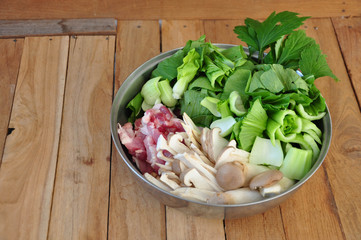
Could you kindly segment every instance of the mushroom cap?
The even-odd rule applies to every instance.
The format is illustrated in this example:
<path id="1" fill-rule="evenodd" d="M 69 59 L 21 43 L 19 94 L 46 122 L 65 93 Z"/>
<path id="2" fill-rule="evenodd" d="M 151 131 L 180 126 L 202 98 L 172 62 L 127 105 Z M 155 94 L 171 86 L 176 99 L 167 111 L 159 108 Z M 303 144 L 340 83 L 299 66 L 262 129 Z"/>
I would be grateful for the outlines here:
<path id="1" fill-rule="evenodd" d="M 244 170 L 243 165 L 237 162 L 230 162 L 232 163 L 227 163 L 221 166 L 218 170 L 216 174 L 216 178 L 217 182 L 223 189 L 228 190 L 232 190 L 237 189 L 243 186 L 245 182 L 246 178 L 243 171 Z"/>

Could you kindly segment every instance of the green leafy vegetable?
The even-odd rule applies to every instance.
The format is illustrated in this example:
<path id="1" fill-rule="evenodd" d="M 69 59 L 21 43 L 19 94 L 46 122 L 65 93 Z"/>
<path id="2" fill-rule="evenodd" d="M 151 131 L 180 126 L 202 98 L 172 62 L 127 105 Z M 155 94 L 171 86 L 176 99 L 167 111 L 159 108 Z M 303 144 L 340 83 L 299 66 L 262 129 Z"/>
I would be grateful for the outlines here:
<path id="1" fill-rule="evenodd" d="M 184 94 L 183 98 L 180 101 L 181 112 L 182 114 L 186 112 L 188 116 L 192 119 L 195 124 L 201 126 L 205 126 L 209 127 L 212 122 L 213 122 L 215 118 L 213 114 L 206 108 L 201 105 L 200 103 L 204 98 L 208 96 L 205 92 L 201 92 L 193 90 L 187 90 Z"/>
<path id="2" fill-rule="evenodd" d="M 250 154 L 249 162 L 253 164 L 271 165 L 274 166 L 279 167 L 282 165 L 284 156 L 280 141 L 278 140 L 273 144 L 272 145 L 271 140 L 264 138 L 259 137 L 257 136 L 256 138 Z"/>
<path id="3" fill-rule="evenodd" d="M 183 63 L 183 59 L 185 55 L 183 50 L 179 50 L 174 54 L 170 57 L 164 60 L 157 65 L 156 69 L 152 72 L 151 76 L 152 78 L 157 77 L 161 77 L 165 79 L 173 80 L 177 75 L 177 68 Z"/>
<path id="4" fill-rule="evenodd" d="M 227 116 L 227 117 L 220 119 L 214 121 L 210 126 L 211 129 L 216 128 L 216 127 L 221 129 L 220 137 L 225 137 L 229 135 L 232 131 L 233 130 L 233 126 L 236 124 L 236 120 L 231 116 Z"/>
<path id="5" fill-rule="evenodd" d="M 266 128 L 267 124 L 267 119 L 268 119 L 266 111 L 263 109 L 261 103 L 259 99 L 257 99 L 253 104 L 245 117 L 242 121 L 242 123 L 239 135 L 239 147 L 244 150 L 246 151 L 250 151 L 257 136 L 262 136 L 263 132 Z"/>
<path id="6" fill-rule="evenodd" d="M 139 93 L 128 103 L 126 108 L 131 110 L 131 113 L 128 119 L 128 121 L 134 123 L 138 114 L 140 113 L 141 107 L 143 100 L 143 96 L 142 98 L 141 93 Z"/>
<path id="7" fill-rule="evenodd" d="M 190 50 L 185 58 L 183 58 L 183 64 L 177 68 L 177 81 L 174 86 L 173 89 L 173 97 L 176 99 L 180 99 L 187 88 L 190 81 L 192 81 L 195 76 L 196 75 L 201 64 L 200 59 L 200 55 L 194 48 Z"/>
<path id="8" fill-rule="evenodd" d="M 144 102 L 149 106 L 153 106 L 153 105 L 161 102 L 160 95 L 161 97 L 161 93 L 158 87 L 158 83 L 161 78 L 162 77 L 156 77 L 147 81 L 143 86 L 141 90 L 141 94 L 144 99 Z"/>
<path id="9" fill-rule="evenodd" d="M 334 80 L 339 81 L 339 80 L 332 72 L 327 63 L 326 59 L 326 55 L 322 54 L 321 50 L 318 44 L 312 44 L 312 45 L 306 48 L 301 54 L 301 58 L 299 62 L 300 69 L 303 74 L 308 75 L 312 75 L 316 78 L 327 76 L 331 76 Z"/>
<path id="10" fill-rule="evenodd" d="M 248 18 L 245 21 L 245 26 L 236 26 L 234 31 L 242 41 L 246 42 L 249 46 L 253 48 L 257 51 L 259 51 L 259 59 L 262 64 L 263 60 L 263 54 L 266 49 L 273 43 L 278 40 L 283 36 L 290 33 L 295 29 L 302 25 L 303 23 L 308 17 L 297 17 L 298 13 L 285 11 L 277 14 L 274 12 L 262 23 L 256 20 Z"/>
<path id="11" fill-rule="evenodd" d="M 161 95 L 160 96 L 162 103 L 166 105 L 168 107 L 173 107 L 176 105 L 177 101 L 172 95 L 172 89 L 171 87 L 168 79 L 164 79 L 166 80 L 163 80 L 158 83 L 158 87 L 160 91 Z"/>
<path id="12" fill-rule="evenodd" d="M 288 151 L 286 155 L 282 165 L 279 170 L 283 173 L 285 177 L 292 179 L 300 180 L 308 173 L 312 166 L 312 151 L 308 150 L 305 150 L 292 147 Z"/>

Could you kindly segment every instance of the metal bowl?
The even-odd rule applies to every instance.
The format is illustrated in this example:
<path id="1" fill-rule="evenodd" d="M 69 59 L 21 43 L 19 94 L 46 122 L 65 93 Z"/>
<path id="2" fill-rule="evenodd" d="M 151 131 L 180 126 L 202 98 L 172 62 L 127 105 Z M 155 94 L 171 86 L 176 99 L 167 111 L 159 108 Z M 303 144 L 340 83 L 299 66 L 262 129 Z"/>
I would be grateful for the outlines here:
<path id="1" fill-rule="evenodd" d="M 147 180 L 145 178 L 137 168 L 127 153 L 127 149 L 121 144 L 117 132 L 117 123 L 123 124 L 127 122 L 126 106 L 131 99 L 140 91 L 142 86 L 149 78 L 152 71 L 154 70 L 158 63 L 174 54 L 179 48 L 161 54 L 149 60 L 133 71 L 120 87 L 114 99 L 111 111 L 111 117 L 110 121 L 112 138 L 119 154 L 136 181 L 140 185 L 162 203 L 168 206 L 179 210 L 191 215 L 213 218 L 238 218 L 253 215 L 264 212 L 278 205 L 287 199 L 313 175 L 321 165 L 328 151 L 330 145 L 332 132 L 331 120 L 328 108 L 325 117 L 317 123 L 323 132 L 323 143 L 319 157 L 307 175 L 286 191 L 276 196 L 263 199 L 259 201 L 250 203 L 229 205 L 211 204 L 204 203 L 186 199 L 170 193 L 154 185 Z M 229 44 L 213 44 L 218 47 L 223 48 L 228 48 L 234 46 Z M 249 50 L 245 49 L 246 53 Z"/>

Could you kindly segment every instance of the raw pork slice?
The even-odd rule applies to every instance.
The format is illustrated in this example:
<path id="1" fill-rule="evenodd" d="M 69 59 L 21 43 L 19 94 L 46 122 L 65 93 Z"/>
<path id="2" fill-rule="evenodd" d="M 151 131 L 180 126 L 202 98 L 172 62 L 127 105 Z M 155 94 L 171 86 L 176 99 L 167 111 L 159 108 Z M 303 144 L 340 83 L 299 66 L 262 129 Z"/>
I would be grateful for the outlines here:
<path id="1" fill-rule="evenodd" d="M 170 109 L 161 104 L 156 104 L 153 108 L 146 111 L 143 117 L 136 120 L 134 124 L 134 130 L 132 124 L 128 122 L 122 126 L 118 123 L 118 134 L 121 142 L 126 147 L 133 158 L 133 160 L 137 165 L 142 174 L 147 173 L 156 172 L 157 174 L 159 168 L 156 163 L 164 164 L 164 161 L 157 157 L 156 144 L 159 136 L 162 135 L 166 138 L 171 133 L 184 132 L 184 130 L 180 120 L 174 115 Z"/>

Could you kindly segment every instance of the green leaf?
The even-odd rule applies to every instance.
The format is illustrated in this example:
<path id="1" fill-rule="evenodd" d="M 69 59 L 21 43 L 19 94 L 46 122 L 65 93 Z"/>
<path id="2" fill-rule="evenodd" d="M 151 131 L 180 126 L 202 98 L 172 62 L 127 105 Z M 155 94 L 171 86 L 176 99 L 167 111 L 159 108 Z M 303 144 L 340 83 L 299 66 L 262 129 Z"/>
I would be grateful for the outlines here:
<path id="1" fill-rule="evenodd" d="M 316 79 L 320 77 L 328 76 L 333 78 L 336 82 L 340 80 L 333 74 L 331 69 L 329 67 L 326 60 L 326 55 L 322 54 L 321 50 L 318 44 L 313 44 L 308 47 L 304 49 L 304 50 L 301 54 L 301 58 L 299 62 L 301 72 L 305 75 L 313 75 Z"/>
<path id="2" fill-rule="evenodd" d="M 184 55 L 188 54 L 188 53 L 191 49 L 199 47 L 206 42 L 205 41 L 206 36 L 204 35 L 203 35 L 197 40 L 189 40 L 186 44 L 183 49 L 184 53 Z"/>
<path id="3" fill-rule="evenodd" d="M 278 59 L 278 56 L 277 59 L 277 63 L 280 64 L 287 65 L 288 62 L 294 60 L 299 60 L 302 52 L 305 48 L 312 44 L 315 44 L 315 40 L 307 36 L 304 30 L 300 30 L 290 33 L 284 42 L 284 47 L 282 48 L 282 52 Z"/>
<path id="4" fill-rule="evenodd" d="M 182 115 L 185 111 L 186 112 L 196 125 L 200 126 L 209 127 L 212 122 L 216 119 L 213 115 L 207 108 L 203 107 L 200 103 L 205 97 L 209 96 L 203 91 L 188 90 L 184 93 L 184 97 L 180 100 L 181 112 Z"/>
<path id="5" fill-rule="evenodd" d="M 128 121 L 133 123 L 138 115 L 140 113 L 143 100 L 143 96 L 142 98 L 141 93 L 138 93 L 128 104 L 126 107 L 126 108 L 131 110 L 131 113 L 128 119 Z"/>
<path id="6" fill-rule="evenodd" d="M 180 99 L 187 88 L 189 83 L 191 82 L 197 73 L 199 68 L 200 68 L 201 63 L 200 62 L 200 56 L 198 52 L 193 48 L 188 52 L 187 56 L 183 58 L 183 64 L 177 68 L 178 73 L 177 76 L 177 81 L 173 87 L 173 97 L 176 99 Z"/>
<path id="7" fill-rule="evenodd" d="M 224 50 L 220 52 L 225 56 L 225 57 L 234 62 L 236 62 L 242 59 L 246 59 L 247 57 L 247 55 L 245 53 L 242 45 L 238 45 L 240 46 L 235 46 Z"/>
<path id="8" fill-rule="evenodd" d="M 245 21 L 245 26 L 236 26 L 234 31 L 242 41 L 246 42 L 250 46 L 256 49 L 259 53 L 259 58 L 262 62 L 264 50 L 268 48 L 270 45 L 278 40 L 284 35 L 290 34 L 292 31 L 302 25 L 303 23 L 308 17 L 297 17 L 298 13 L 285 11 L 277 14 L 274 12 L 262 23 L 256 20 L 248 18 Z"/>
<path id="9" fill-rule="evenodd" d="M 151 77 L 152 78 L 160 76 L 165 79 L 173 80 L 177 75 L 177 69 L 181 64 L 182 66 L 184 55 L 184 50 L 180 50 L 175 53 L 175 54 L 159 63 L 155 70 L 152 72 Z"/>
<path id="10" fill-rule="evenodd" d="M 208 56 L 205 56 L 204 58 L 205 68 L 204 66 L 206 75 L 207 76 L 210 82 L 212 87 L 214 87 L 216 86 L 216 82 L 221 83 L 221 82 L 225 75 L 225 72 L 219 67 L 215 64 L 213 62 Z"/>
<path id="11" fill-rule="evenodd" d="M 206 76 L 200 76 L 198 77 L 189 84 L 188 90 L 192 90 L 192 89 L 196 90 L 199 89 L 205 89 L 216 92 L 222 91 L 222 88 L 220 87 L 212 87 L 212 86 L 209 80 Z"/>
<path id="12" fill-rule="evenodd" d="M 239 147 L 244 150 L 246 151 L 250 151 L 257 136 L 262 136 L 263 131 L 266 129 L 267 123 L 267 119 L 268 119 L 266 111 L 263 108 L 261 103 L 259 99 L 257 99 L 253 104 L 245 117 L 242 121 L 241 129 L 239 135 Z"/>
<path id="13" fill-rule="evenodd" d="M 230 94 L 234 91 L 237 91 L 241 97 L 242 102 L 245 103 L 248 99 L 248 95 L 245 94 L 247 84 L 249 80 L 251 77 L 251 71 L 246 69 L 238 68 L 228 77 L 228 78 L 224 85 L 223 91 L 222 98 L 228 98 Z"/>

